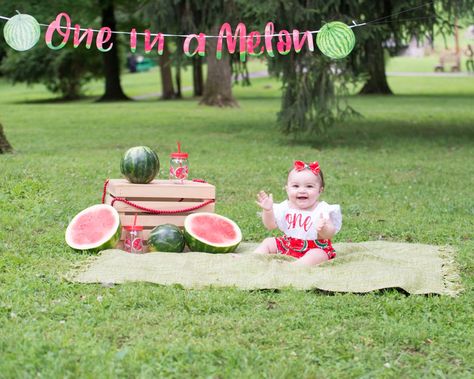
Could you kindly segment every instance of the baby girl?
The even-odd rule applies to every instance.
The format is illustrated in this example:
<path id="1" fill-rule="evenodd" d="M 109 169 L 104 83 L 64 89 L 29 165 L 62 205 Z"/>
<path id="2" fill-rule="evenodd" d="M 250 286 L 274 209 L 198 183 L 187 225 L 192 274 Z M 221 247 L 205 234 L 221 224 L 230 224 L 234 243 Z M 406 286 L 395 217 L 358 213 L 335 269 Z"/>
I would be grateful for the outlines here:
<path id="1" fill-rule="evenodd" d="M 336 254 L 331 243 L 331 238 L 341 229 L 342 217 L 339 205 L 331 205 L 323 201 L 318 200 L 324 189 L 324 178 L 318 162 L 308 163 L 300 161 L 295 161 L 293 167 L 289 172 L 285 188 L 287 193 L 288 199 L 278 204 L 274 204 L 272 194 L 268 195 L 262 190 L 257 196 L 257 203 L 262 209 L 262 220 L 265 227 L 269 230 L 278 229 L 284 233 L 282 237 L 266 238 L 258 247 L 256 252 L 266 254 L 283 254 L 297 258 L 296 264 L 307 265 L 316 265 L 334 258 Z"/>

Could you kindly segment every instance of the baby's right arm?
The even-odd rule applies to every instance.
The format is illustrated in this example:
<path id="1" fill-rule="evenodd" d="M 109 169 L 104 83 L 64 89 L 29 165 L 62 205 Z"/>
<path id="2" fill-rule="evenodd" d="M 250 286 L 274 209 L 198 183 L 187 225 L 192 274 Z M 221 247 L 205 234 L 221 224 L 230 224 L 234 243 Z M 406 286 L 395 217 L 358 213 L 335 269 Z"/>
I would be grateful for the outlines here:
<path id="1" fill-rule="evenodd" d="M 258 199 L 256 203 L 262 208 L 262 221 L 265 227 L 270 230 L 277 228 L 274 215 L 273 208 L 273 199 L 272 194 L 268 195 L 263 191 L 260 191 L 256 198 Z"/>

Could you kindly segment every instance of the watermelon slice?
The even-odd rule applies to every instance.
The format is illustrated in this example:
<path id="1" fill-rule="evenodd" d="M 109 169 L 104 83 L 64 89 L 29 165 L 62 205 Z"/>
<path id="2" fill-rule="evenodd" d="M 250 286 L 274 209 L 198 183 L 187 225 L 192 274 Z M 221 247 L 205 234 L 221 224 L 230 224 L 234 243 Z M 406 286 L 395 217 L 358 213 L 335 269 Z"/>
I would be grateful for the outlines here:
<path id="1" fill-rule="evenodd" d="M 98 204 L 85 209 L 76 215 L 67 227 L 65 235 L 66 242 L 72 249 L 83 251 L 96 252 L 110 248 L 114 248 L 119 240 L 121 231 L 119 214 L 112 206 L 105 204 Z"/>
<path id="2" fill-rule="evenodd" d="M 214 253 L 227 253 L 235 251 L 242 239 L 241 231 L 237 224 L 231 220 L 223 216 L 212 213 L 203 212 L 191 214 L 187 216 L 184 222 L 184 233 L 186 242 L 192 251 L 196 251 Z"/>

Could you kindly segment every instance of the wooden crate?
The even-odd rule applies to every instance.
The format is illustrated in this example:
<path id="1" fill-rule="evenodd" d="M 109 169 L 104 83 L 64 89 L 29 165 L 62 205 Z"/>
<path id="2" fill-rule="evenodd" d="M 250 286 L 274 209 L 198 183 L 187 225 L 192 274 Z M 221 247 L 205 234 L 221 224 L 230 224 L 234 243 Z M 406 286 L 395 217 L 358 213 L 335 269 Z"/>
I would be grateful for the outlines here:
<path id="1" fill-rule="evenodd" d="M 152 229 L 157 226 L 168 223 L 174 224 L 180 227 L 184 225 L 184 219 L 188 214 L 198 212 L 214 212 L 215 206 L 214 202 L 193 211 L 183 213 L 167 215 L 163 214 L 152 214 L 136 208 L 116 199 L 121 198 L 143 207 L 159 210 L 170 211 L 191 208 L 199 205 L 211 200 L 215 200 L 215 186 L 206 183 L 186 181 L 182 184 L 177 184 L 170 180 L 154 180 L 148 184 L 133 184 L 124 179 L 110 179 L 106 187 L 105 204 L 112 204 L 119 213 L 122 226 L 133 225 L 134 216 L 137 214 L 137 224 L 144 227 L 143 239 L 147 240 Z M 124 232 L 122 231 L 122 241 L 124 238 Z"/>

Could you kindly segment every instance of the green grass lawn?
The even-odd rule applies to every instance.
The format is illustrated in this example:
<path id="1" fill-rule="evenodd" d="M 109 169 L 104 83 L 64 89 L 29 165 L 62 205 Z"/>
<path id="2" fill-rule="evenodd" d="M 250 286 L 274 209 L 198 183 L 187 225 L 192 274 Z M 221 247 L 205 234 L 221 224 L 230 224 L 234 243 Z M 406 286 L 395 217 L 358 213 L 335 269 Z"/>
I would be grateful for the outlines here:
<path id="1" fill-rule="evenodd" d="M 199 106 L 196 99 L 162 102 L 154 100 L 101 104 L 88 99 L 73 103 L 36 101 L 50 98 L 41 86 L 29 88 L 0 83 L 0 119 L 16 154 L 0 155 L 0 377 L 90 378 L 139 377 L 285 378 L 412 377 L 468 378 L 474 376 L 474 263 L 472 179 L 474 175 L 474 78 L 390 78 L 396 97 L 350 97 L 349 103 L 364 116 L 338 125 L 325 137 L 301 142 L 281 135 L 275 121 L 280 104 L 280 84 L 272 79 L 255 79 L 251 88 L 235 87 L 240 109 L 218 109 Z M 379 239 L 455 246 L 465 292 L 455 298 L 436 296 L 409 296 L 395 289 L 362 295 L 293 291 L 241 291 L 234 289 L 185 290 L 177 286 L 162 286 L 140 283 L 112 286 L 71 284 L 61 277 L 89 257 L 71 251 L 64 243 L 64 231 L 71 217 L 84 208 L 100 201 L 104 179 L 120 177 L 119 161 L 126 148 L 143 143 L 152 146 L 161 157 L 164 178 L 170 153 L 179 139 L 190 155 L 191 176 L 203 178 L 217 186 L 217 212 L 230 217 L 240 225 L 246 241 L 258 241 L 268 235 L 256 214 L 255 195 L 261 189 L 273 192 L 276 201 L 284 199 L 285 172 L 294 159 L 319 160 L 324 170 L 326 183 L 325 201 L 342 204 L 344 225 L 335 242 L 375 240 Z M 146 79 L 150 73 L 123 78 L 126 92 L 137 94 L 158 91 Z"/>

